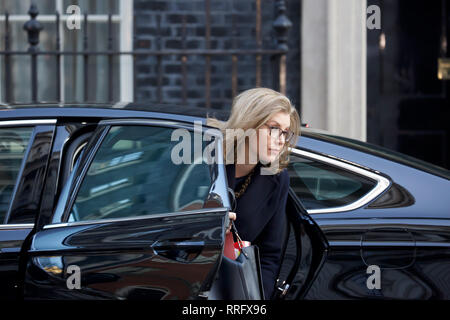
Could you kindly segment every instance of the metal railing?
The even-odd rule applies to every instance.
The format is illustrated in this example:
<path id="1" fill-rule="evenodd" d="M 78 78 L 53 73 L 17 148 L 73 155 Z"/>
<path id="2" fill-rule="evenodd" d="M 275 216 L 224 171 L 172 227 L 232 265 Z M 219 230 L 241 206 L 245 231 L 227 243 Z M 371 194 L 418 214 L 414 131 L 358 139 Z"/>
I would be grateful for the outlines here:
<path id="1" fill-rule="evenodd" d="M 113 50 L 114 37 L 112 31 L 112 14 L 108 13 L 108 41 L 107 50 L 91 51 L 88 47 L 88 26 L 89 16 L 86 11 L 83 15 L 83 50 L 73 51 L 61 50 L 61 41 L 59 28 L 60 18 L 60 12 L 55 12 L 56 22 L 56 46 L 55 50 L 40 51 L 39 46 L 39 34 L 44 29 L 38 18 L 39 12 L 37 6 L 32 2 L 28 12 L 30 19 L 23 26 L 28 36 L 28 51 L 18 51 L 10 50 L 10 24 L 8 11 L 4 15 L 4 50 L 0 52 L 4 57 L 4 103 L 14 102 L 12 87 L 11 56 L 16 55 L 29 55 L 31 59 L 30 67 L 31 85 L 31 102 L 38 102 L 38 69 L 37 60 L 39 56 L 45 55 L 54 57 L 56 68 L 56 101 L 61 102 L 61 56 L 83 56 L 83 90 L 84 100 L 88 101 L 89 84 L 88 67 L 90 56 L 101 55 L 108 57 L 108 99 L 111 103 L 113 99 L 113 56 L 131 55 L 133 59 L 134 78 L 133 93 L 134 100 L 136 101 L 136 56 L 156 56 L 157 64 L 157 96 L 158 102 L 162 102 L 163 73 L 162 64 L 162 57 L 173 55 L 181 57 L 182 94 L 181 99 L 184 104 L 187 100 L 187 64 L 188 56 L 200 55 L 205 57 L 205 107 L 211 107 L 211 56 L 231 56 L 231 85 L 233 98 L 237 93 L 238 87 L 238 74 L 237 65 L 240 57 L 246 55 L 254 56 L 256 65 L 255 72 L 256 81 L 255 86 L 261 86 L 262 56 L 269 56 L 273 70 L 272 88 L 286 94 L 286 55 L 288 51 L 287 36 L 291 23 L 286 15 L 286 5 L 284 0 L 275 1 L 276 16 L 272 25 L 276 39 L 276 46 L 272 48 L 262 48 L 261 15 L 261 0 L 255 0 L 256 6 L 256 18 L 255 33 L 257 46 L 253 49 L 238 49 L 237 44 L 237 37 L 236 16 L 233 14 L 232 29 L 232 48 L 228 50 L 211 50 L 211 19 L 210 0 L 204 0 L 205 8 L 205 48 L 200 50 L 186 50 L 186 16 L 182 15 L 182 47 L 178 50 L 161 50 L 161 17 L 157 15 L 157 50 L 135 49 L 131 51 Z M 134 48 L 136 48 L 136 27 L 134 33 Z"/>

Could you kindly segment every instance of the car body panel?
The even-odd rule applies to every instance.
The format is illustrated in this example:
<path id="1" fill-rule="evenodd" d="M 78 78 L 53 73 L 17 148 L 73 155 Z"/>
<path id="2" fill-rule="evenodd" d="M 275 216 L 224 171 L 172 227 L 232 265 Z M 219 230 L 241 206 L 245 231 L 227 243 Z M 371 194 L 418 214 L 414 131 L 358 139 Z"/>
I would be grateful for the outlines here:
<path id="1" fill-rule="evenodd" d="M 323 231 L 330 245 L 326 261 L 317 279 L 306 297 L 308 299 L 360 299 L 364 298 L 385 299 L 450 299 L 450 293 L 448 283 L 448 269 L 450 261 L 450 220 L 406 219 L 373 219 L 369 221 L 365 219 L 328 219 L 321 219 L 318 223 Z M 369 265 L 376 265 L 380 267 L 381 283 L 381 289 L 369 289 L 367 285 Z M 378 232 L 379 239 L 366 242 L 367 236 Z M 372 260 L 368 261 L 367 256 L 372 256 Z"/>
<path id="2" fill-rule="evenodd" d="M 57 299 L 61 298 L 90 299 L 104 298 L 109 299 L 155 298 L 162 299 L 191 299 L 209 288 L 204 287 L 213 276 L 221 256 L 224 238 L 223 227 L 228 218 L 226 209 L 211 209 L 206 212 L 187 212 L 171 215 L 165 214 L 138 219 L 129 219 L 113 221 L 100 221 L 87 224 L 51 225 L 35 234 L 28 254 L 29 258 L 26 273 L 24 294 L 26 299 Z M 66 272 L 72 264 L 80 268 L 81 286 L 80 290 L 74 290 L 67 285 L 70 275 Z"/>
<path id="3" fill-rule="evenodd" d="M 33 225 L 2 225 L 0 229 L 0 299 L 3 300 L 16 299 L 21 297 L 21 285 L 22 279 L 19 268 L 21 255 L 20 254 L 25 240 L 32 231 Z"/>
<path id="4" fill-rule="evenodd" d="M 314 138 L 313 134 L 300 137 L 297 147 L 311 151 L 358 167 L 362 167 L 384 175 L 392 181 L 391 185 L 383 194 L 359 208 L 348 211 L 311 214 L 314 220 L 320 227 L 329 244 L 326 260 L 317 278 L 306 295 L 304 299 L 450 299 L 449 283 L 443 279 L 449 278 L 446 271 L 450 262 L 450 210 L 449 183 L 448 179 L 388 159 L 333 143 Z M 368 267 L 372 265 L 380 267 L 381 281 L 381 289 L 369 288 L 367 284 L 369 274 Z"/>

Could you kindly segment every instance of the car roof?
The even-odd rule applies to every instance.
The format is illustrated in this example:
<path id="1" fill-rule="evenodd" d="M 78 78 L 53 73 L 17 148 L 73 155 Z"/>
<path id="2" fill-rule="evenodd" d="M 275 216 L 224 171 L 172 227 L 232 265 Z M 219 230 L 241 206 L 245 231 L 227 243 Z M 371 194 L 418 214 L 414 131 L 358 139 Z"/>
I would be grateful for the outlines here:
<path id="1" fill-rule="evenodd" d="M 228 112 L 221 110 L 196 107 L 185 105 L 168 104 L 158 103 L 120 103 L 112 104 L 102 103 L 47 103 L 25 104 L 0 105 L 0 120 L 38 119 L 61 118 L 69 119 L 74 118 L 87 122 L 91 121 L 96 122 L 103 119 L 130 118 L 155 119 L 159 119 L 185 122 L 192 123 L 199 120 L 204 126 L 207 117 L 213 117 L 222 120 L 228 119 Z"/>
<path id="2" fill-rule="evenodd" d="M 72 103 L 67 102 L 61 103 L 37 102 L 39 103 L 28 103 L 0 104 L 0 118 L 40 118 L 52 116 L 55 117 L 69 117 L 80 116 L 105 118 L 105 117 L 128 116 L 122 111 L 131 111 L 144 112 L 140 114 L 135 113 L 136 116 L 151 117 L 157 116 L 159 118 L 165 115 L 172 119 L 171 115 L 176 115 L 181 117 L 185 117 L 188 122 L 191 118 L 204 119 L 209 116 L 225 121 L 229 118 L 230 110 L 218 109 L 195 107 L 187 105 L 149 102 L 142 102 L 138 103 L 132 102 L 104 103 L 80 103 L 76 102 Z M 308 128 L 305 133 L 326 133 L 326 131 Z M 109 109 L 108 113 L 100 113 L 105 109 Z M 115 112 L 122 109 L 120 113 Z M 3 111 L 11 111 L 9 112 L 1 112 Z"/>
<path id="3" fill-rule="evenodd" d="M 26 118 L 35 119 L 53 117 L 113 118 L 126 117 L 155 118 L 189 122 L 198 121 L 205 122 L 206 117 L 211 116 L 223 121 L 227 120 L 230 114 L 230 110 L 194 107 L 187 105 L 172 104 L 166 103 L 144 102 L 139 103 L 129 102 L 107 103 L 51 103 L 42 102 L 30 104 L 0 104 L 0 119 L 22 119 Z M 311 128 L 301 128 L 301 135 L 310 138 L 341 146 L 377 156 L 437 175 L 446 179 L 450 178 L 449 170 L 431 164 L 372 144 L 335 135 L 327 131 Z"/>
<path id="4" fill-rule="evenodd" d="M 187 105 L 172 104 L 166 103 L 144 102 L 139 103 L 129 102 L 107 103 L 51 103 L 42 102 L 30 104 L 0 104 L 0 119 L 6 120 L 21 119 L 41 119 L 51 117 L 115 118 L 124 117 L 155 118 L 189 122 L 198 121 L 205 123 L 206 117 L 213 117 L 219 120 L 225 121 L 229 118 L 230 110 L 194 107 Z M 322 130 L 306 128 L 302 128 L 302 134 L 313 137 L 317 134 L 328 133 Z"/>
<path id="5" fill-rule="evenodd" d="M 145 102 L 139 103 L 129 102 L 107 103 L 67 103 L 54 103 L 38 102 L 40 103 L 14 104 L 0 104 L 0 111 L 15 110 L 17 114 L 22 110 L 30 111 L 35 110 L 43 111 L 43 109 L 47 109 L 47 114 L 53 110 L 55 111 L 55 116 L 72 115 L 77 109 L 81 116 L 85 113 L 90 116 L 96 115 L 88 110 L 101 109 L 108 109 L 112 112 L 116 110 L 137 111 L 155 113 L 174 114 L 200 118 L 204 118 L 209 115 L 214 116 L 221 120 L 226 120 L 229 114 L 229 112 L 223 110 L 194 107 L 187 105 L 168 104 L 164 103 Z M 97 115 L 100 117 L 109 116 L 111 113 L 103 114 L 105 113 Z"/>

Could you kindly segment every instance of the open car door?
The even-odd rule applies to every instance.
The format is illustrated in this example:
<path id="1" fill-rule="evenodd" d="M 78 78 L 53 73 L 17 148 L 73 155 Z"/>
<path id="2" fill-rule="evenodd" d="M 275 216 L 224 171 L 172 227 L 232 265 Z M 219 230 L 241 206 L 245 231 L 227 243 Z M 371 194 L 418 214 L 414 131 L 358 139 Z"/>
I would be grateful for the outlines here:
<path id="1" fill-rule="evenodd" d="M 281 299 L 292 300 L 303 299 L 317 276 L 324 263 L 329 246 L 325 237 L 319 227 L 309 215 L 293 190 L 289 187 L 289 194 L 286 207 L 286 211 L 288 223 L 287 229 L 285 235 L 285 246 L 279 275 L 274 294 L 273 299 Z"/>
<path id="2" fill-rule="evenodd" d="M 223 165 L 204 161 L 206 144 L 215 143 L 210 156 L 222 157 L 220 131 L 199 129 L 190 124 L 171 121 L 134 119 L 102 120 L 79 158 L 62 192 L 50 223 L 40 228 L 30 237 L 24 265 L 24 299 L 194 299 L 202 297 L 202 293 L 209 290 L 221 260 L 225 235 L 225 228 L 229 223 L 228 212 L 229 202 Z M 198 142 L 202 146 L 200 154 L 191 152 Z"/>

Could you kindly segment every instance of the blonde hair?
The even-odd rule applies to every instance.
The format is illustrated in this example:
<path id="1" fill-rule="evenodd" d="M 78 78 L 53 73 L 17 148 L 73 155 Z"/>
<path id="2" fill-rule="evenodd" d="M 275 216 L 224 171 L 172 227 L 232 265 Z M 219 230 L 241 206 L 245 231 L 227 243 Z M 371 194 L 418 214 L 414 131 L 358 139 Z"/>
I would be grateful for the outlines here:
<path id="1" fill-rule="evenodd" d="M 227 165 L 227 153 L 234 149 L 234 159 L 236 162 L 236 154 L 237 146 L 245 141 L 245 135 L 241 135 L 237 137 L 234 135 L 227 137 L 226 133 L 228 129 L 258 129 L 262 126 L 275 114 L 281 111 L 287 113 L 290 117 L 290 129 L 294 134 L 292 138 L 285 143 L 278 157 L 279 163 L 276 173 L 281 172 L 289 164 L 289 154 L 288 147 L 294 147 L 300 134 L 300 119 L 296 110 L 286 96 L 274 90 L 267 88 L 253 88 L 242 92 L 233 99 L 230 118 L 226 121 L 221 121 L 213 117 L 207 116 L 206 124 L 221 130 L 224 137 L 224 160 Z"/>

